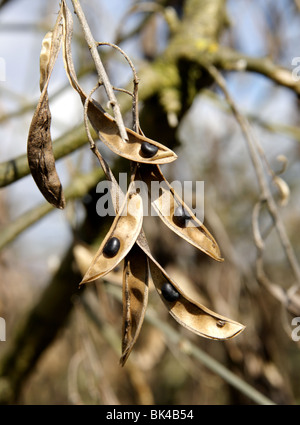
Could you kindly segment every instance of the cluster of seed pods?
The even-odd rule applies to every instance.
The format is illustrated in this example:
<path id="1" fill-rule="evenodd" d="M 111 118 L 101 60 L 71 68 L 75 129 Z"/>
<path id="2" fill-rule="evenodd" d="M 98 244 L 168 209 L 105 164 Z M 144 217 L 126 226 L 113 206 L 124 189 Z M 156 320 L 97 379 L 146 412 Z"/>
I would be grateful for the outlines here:
<path id="1" fill-rule="evenodd" d="M 133 162 L 136 166 L 136 173 L 129 186 L 125 197 L 115 180 L 114 182 L 120 197 L 124 199 L 121 207 L 115 207 L 117 213 L 111 227 L 91 262 L 79 285 L 83 285 L 103 277 L 114 269 L 124 259 L 123 284 L 123 315 L 121 364 L 124 365 L 138 337 L 143 322 L 148 300 L 149 279 L 150 275 L 160 297 L 172 317 L 189 330 L 204 337 L 214 339 L 225 339 L 232 338 L 243 330 L 244 326 L 212 311 L 191 299 L 184 293 L 179 284 L 172 279 L 152 255 L 142 228 L 143 220 L 143 200 L 136 188 L 135 179 L 144 181 L 147 185 L 149 197 L 160 219 L 174 232 L 180 237 L 217 261 L 223 261 L 218 245 L 212 235 L 177 194 L 164 177 L 159 166 L 176 160 L 177 156 L 171 149 L 130 129 L 126 129 L 128 137 L 127 142 L 121 138 L 116 121 L 93 99 L 87 96 L 79 84 L 75 71 L 71 51 L 71 43 L 73 31 L 72 15 L 63 0 L 54 31 L 45 37 L 41 57 L 41 97 L 30 128 L 28 140 L 28 156 L 31 172 L 39 188 L 47 200 L 60 209 L 64 207 L 63 191 L 55 167 L 49 128 L 51 119 L 48 103 L 47 88 L 60 43 L 62 42 L 65 67 L 71 86 L 77 91 L 85 108 L 85 116 L 97 132 L 100 141 L 117 154 Z M 151 185 L 153 181 L 165 183 L 162 190 L 154 198 L 151 193 Z M 46 138 L 47 144 L 43 143 L 43 124 L 48 121 Z M 47 158 L 46 163 L 41 165 L 40 157 Z M 115 179 L 109 168 L 110 180 Z M 164 205 L 168 205 L 168 212 L 165 211 Z"/>
<path id="2" fill-rule="evenodd" d="M 123 289 L 123 315 L 121 364 L 124 365 L 137 339 L 144 319 L 148 298 L 148 284 L 150 275 L 157 291 L 172 317 L 183 326 L 195 333 L 204 337 L 214 339 L 228 339 L 240 333 L 245 328 L 240 323 L 233 321 L 210 310 L 189 298 L 161 266 L 152 255 L 145 236 L 141 227 L 143 218 L 142 197 L 137 193 L 134 180 L 129 186 L 123 205 L 82 280 L 81 285 L 102 277 L 120 263 L 124 258 Z M 139 135 L 135 135 L 135 141 L 131 138 L 127 143 L 118 139 L 118 145 L 119 155 L 123 156 L 121 151 L 122 143 L 126 146 L 126 157 L 131 143 L 136 143 L 140 145 L 139 151 L 135 145 L 131 151 L 139 154 L 131 156 L 131 160 L 137 164 L 136 179 L 144 181 L 148 188 L 149 197 L 160 219 L 173 231 L 182 238 L 217 261 L 223 260 L 217 243 L 211 234 L 176 193 L 164 177 L 158 165 L 173 161 L 178 157 L 170 150 L 162 149 L 160 144 L 151 140 L 141 141 Z M 152 181 L 165 182 L 163 189 L 158 193 L 156 199 L 151 192 L 151 185 Z M 104 139 L 104 132 L 98 123 L 94 126 L 103 142 L 109 146 Z M 130 204 L 135 197 L 138 205 L 131 209 Z M 169 205 L 168 214 L 164 210 L 164 205 Z M 97 114 L 93 110 L 93 118 Z M 124 216 L 125 207 L 128 211 Z"/>
<path id="3" fill-rule="evenodd" d="M 148 299 L 148 284 L 150 275 L 159 295 L 172 317 L 189 330 L 204 337 L 214 339 L 228 339 L 238 334 L 244 329 L 243 325 L 217 314 L 191 299 L 184 293 L 179 284 L 172 279 L 152 255 L 142 228 L 143 214 L 142 198 L 136 191 L 134 180 L 129 187 L 123 205 L 83 278 L 81 284 L 85 284 L 104 276 L 115 267 L 124 259 L 123 288 L 123 319 L 121 364 L 124 365 L 134 345 L 142 326 Z M 189 208 L 180 199 L 173 190 L 169 190 L 168 194 L 173 201 L 170 216 L 163 216 L 160 199 L 152 200 L 154 206 L 165 224 L 178 235 L 218 261 L 222 261 L 217 243 L 202 223 L 198 223 L 197 219 Z M 146 165 L 141 163 L 138 167 L 138 177 L 145 176 L 146 183 L 151 179 L 151 175 L 162 176 L 157 164 Z M 129 208 L 125 216 L 124 214 L 125 208 Z M 132 205 L 133 199 L 135 202 L 133 209 Z"/>

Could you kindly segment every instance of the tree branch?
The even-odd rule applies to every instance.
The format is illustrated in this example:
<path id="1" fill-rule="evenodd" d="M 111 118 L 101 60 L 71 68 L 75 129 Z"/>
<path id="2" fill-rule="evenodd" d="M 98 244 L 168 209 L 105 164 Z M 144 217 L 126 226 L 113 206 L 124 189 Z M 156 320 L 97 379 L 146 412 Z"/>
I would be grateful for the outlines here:
<path id="1" fill-rule="evenodd" d="M 290 242 L 284 225 L 282 221 L 275 201 L 269 187 L 267 180 L 266 180 L 262 163 L 260 159 L 261 151 L 259 144 L 252 132 L 251 128 L 247 119 L 239 111 L 228 91 L 226 85 L 226 83 L 222 76 L 214 66 L 208 65 L 207 68 L 223 92 L 228 103 L 236 119 L 240 126 L 246 140 L 250 155 L 256 174 L 261 194 L 261 200 L 265 201 L 269 212 L 272 218 L 284 251 L 296 278 L 298 285 L 300 285 L 300 267 L 292 246 Z"/>
<path id="2" fill-rule="evenodd" d="M 246 71 L 258 73 L 265 76 L 274 82 L 282 86 L 292 89 L 295 93 L 300 94 L 300 81 L 297 81 L 293 76 L 292 71 L 276 64 L 268 57 L 252 57 L 244 55 L 241 53 L 221 46 L 217 51 L 211 54 L 210 61 L 219 69 L 231 71 Z"/>
<path id="3" fill-rule="evenodd" d="M 1 230 L 0 237 L 0 250 L 12 241 L 21 233 L 54 209 L 52 205 L 47 202 L 36 207 L 23 214 L 13 222 L 7 225 Z M 102 170 L 97 167 L 90 173 L 83 175 L 81 174 L 75 177 L 72 183 L 66 188 L 65 193 L 66 201 L 82 197 L 103 178 L 104 174 Z"/>
<path id="4" fill-rule="evenodd" d="M 113 109 L 115 119 L 118 126 L 121 138 L 125 141 L 128 141 L 128 138 L 125 126 L 123 122 L 122 115 L 116 98 L 114 92 L 113 88 L 110 82 L 104 67 L 97 49 L 97 44 L 93 37 L 90 29 L 80 4 L 78 0 L 72 0 L 73 7 L 76 14 L 80 22 L 85 38 L 90 50 L 99 78 L 99 83 L 103 84 L 107 94 L 109 102 Z"/>

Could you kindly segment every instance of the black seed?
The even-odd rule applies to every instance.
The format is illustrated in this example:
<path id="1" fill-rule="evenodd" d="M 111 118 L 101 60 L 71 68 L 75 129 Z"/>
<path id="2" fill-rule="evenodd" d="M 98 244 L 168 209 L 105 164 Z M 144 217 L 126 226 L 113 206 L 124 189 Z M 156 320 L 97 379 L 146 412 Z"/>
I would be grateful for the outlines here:
<path id="1" fill-rule="evenodd" d="M 191 217 L 188 212 L 184 209 L 182 205 L 181 205 L 177 207 L 174 213 L 173 218 L 174 223 L 180 227 L 185 227 L 186 225 L 186 221 L 190 220 L 191 218 Z"/>
<path id="2" fill-rule="evenodd" d="M 170 302 L 173 302 L 178 300 L 180 296 L 179 292 L 175 289 L 173 285 L 168 282 L 166 282 L 162 285 L 161 290 L 162 294 L 165 299 Z"/>
<path id="3" fill-rule="evenodd" d="M 103 249 L 103 253 L 108 257 L 110 257 L 110 258 L 115 256 L 119 250 L 120 246 L 120 242 L 118 238 L 114 237 L 111 237 L 106 243 Z"/>
<path id="4" fill-rule="evenodd" d="M 158 147 L 151 144 L 147 142 L 143 142 L 141 145 L 141 151 L 143 156 L 149 158 L 153 157 L 157 152 L 158 151 Z"/>

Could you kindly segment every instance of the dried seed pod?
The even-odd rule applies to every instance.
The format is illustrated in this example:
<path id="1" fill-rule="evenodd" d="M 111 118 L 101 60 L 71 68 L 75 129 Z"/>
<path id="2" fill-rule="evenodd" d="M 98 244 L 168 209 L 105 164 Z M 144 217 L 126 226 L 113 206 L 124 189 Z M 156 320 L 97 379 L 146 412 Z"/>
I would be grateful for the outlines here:
<path id="1" fill-rule="evenodd" d="M 210 310 L 201 304 L 191 300 L 185 295 L 174 281 L 170 277 L 166 272 L 155 260 L 150 258 L 149 264 L 153 282 L 160 296 L 173 318 L 183 326 L 195 333 L 206 338 L 219 340 L 232 338 L 240 333 L 245 328 L 240 323 L 233 321 Z"/>
<path id="2" fill-rule="evenodd" d="M 100 277 L 102 277 L 113 269 L 126 255 L 132 247 L 141 230 L 143 218 L 143 208 L 142 199 L 140 195 L 134 192 L 134 183 L 131 183 L 120 211 L 115 218 L 109 231 L 98 250 L 92 261 L 90 266 L 82 279 L 81 284 L 87 283 L 95 280 Z"/>
<path id="3" fill-rule="evenodd" d="M 49 68 L 51 60 L 51 48 L 53 37 L 53 31 L 49 31 L 44 37 L 43 41 L 42 39 L 42 44 L 40 56 L 40 91 L 42 91 L 47 81 L 49 74 Z"/>
<path id="4" fill-rule="evenodd" d="M 191 244 L 213 258 L 218 261 L 223 261 L 217 243 L 212 235 L 181 199 L 167 181 L 160 170 L 159 166 L 155 165 L 140 165 L 139 170 L 141 178 L 148 186 L 149 197 L 151 196 L 152 205 L 157 212 L 160 218 L 171 230 Z M 151 193 L 151 186 L 152 182 L 158 182 L 160 189 L 157 194 Z"/>
<path id="5" fill-rule="evenodd" d="M 148 299 L 148 282 L 149 276 L 148 259 L 144 252 L 135 244 L 125 258 L 124 262 L 123 283 L 123 315 L 122 338 L 122 354 L 120 362 L 123 367 L 128 358 L 137 339 L 142 326 L 146 310 Z"/>
<path id="6" fill-rule="evenodd" d="M 136 162 L 158 164 L 162 164 L 169 163 L 177 159 L 177 155 L 173 151 L 162 144 L 141 135 L 130 129 L 126 128 L 128 138 L 127 142 L 123 141 L 119 133 L 118 125 L 114 119 L 107 113 L 103 109 L 94 99 L 91 99 L 88 105 L 87 112 L 88 117 L 92 125 L 97 132 L 100 139 L 107 147 L 117 154 L 132 161 Z M 65 21 L 64 30 L 64 41 L 63 45 L 65 68 L 72 87 L 77 91 L 81 98 L 82 103 L 85 104 L 87 97 L 86 93 L 82 89 L 77 78 L 73 62 L 71 50 L 71 44 L 73 29 L 73 25 L 72 16 L 66 4 L 63 1 L 63 12 Z M 152 146 L 152 155 L 148 157 L 142 152 L 142 144 L 145 150 L 145 143 Z M 158 150 L 154 153 L 155 147 Z"/>
<path id="7" fill-rule="evenodd" d="M 41 95 L 31 123 L 28 136 L 27 147 L 28 164 L 32 175 L 39 189 L 48 202 L 54 206 L 61 209 L 65 207 L 65 201 L 61 183 L 55 167 L 55 160 L 52 147 L 52 143 L 50 130 L 51 122 L 51 115 L 49 105 L 48 93 L 47 91 L 50 77 L 60 48 L 62 36 L 62 29 L 61 25 L 62 15 L 62 8 L 61 8 L 53 31 L 47 33 L 43 40 L 40 58 L 40 83 Z"/>
<path id="8" fill-rule="evenodd" d="M 93 127 L 98 133 L 100 140 L 114 152 L 120 156 L 135 162 L 143 163 L 162 164 L 169 163 L 177 159 L 177 155 L 173 151 L 162 144 L 148 138 L 137 133 L 130 129 L 126 128 L 128 138 L 128 142 L 124 142 L 120 137 L 118 127 L 114 119 L 110 115 L 103 111 L 102 107 L 93 100 L 89 103 L 88 110 L 88 117 Z"/>

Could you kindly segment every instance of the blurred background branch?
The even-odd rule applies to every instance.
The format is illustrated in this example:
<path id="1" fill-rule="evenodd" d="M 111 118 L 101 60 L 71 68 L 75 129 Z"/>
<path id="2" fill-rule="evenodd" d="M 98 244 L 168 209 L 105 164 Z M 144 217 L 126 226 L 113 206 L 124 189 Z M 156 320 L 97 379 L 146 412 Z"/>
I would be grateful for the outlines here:
<path id="1" fill-rule="evenodd" d="M 13 0 L 1 0 L 0 4 L 0 8 L 1 8 L 9 3 L 13 2 L 11 1 Z"/>

